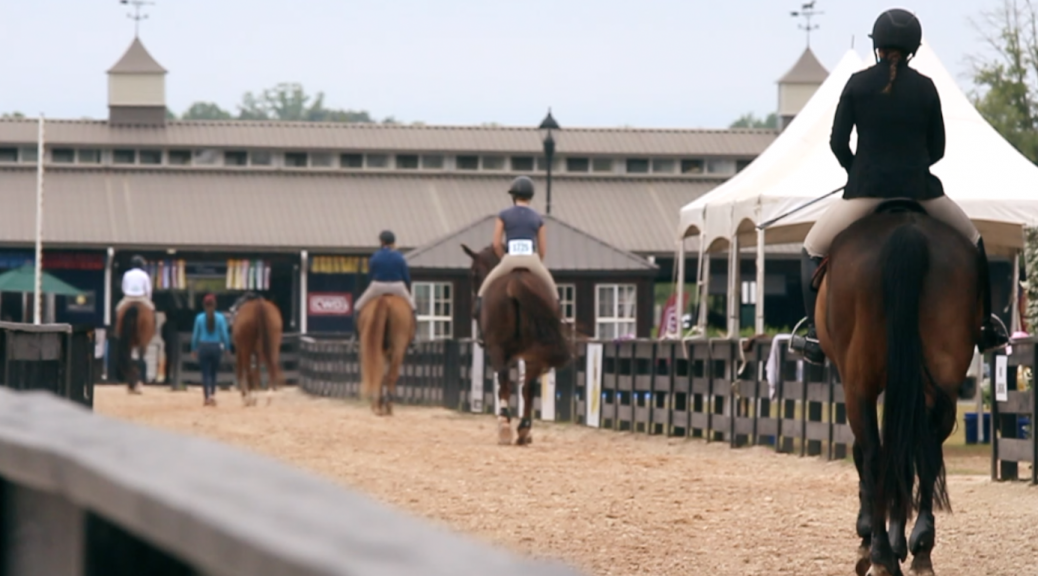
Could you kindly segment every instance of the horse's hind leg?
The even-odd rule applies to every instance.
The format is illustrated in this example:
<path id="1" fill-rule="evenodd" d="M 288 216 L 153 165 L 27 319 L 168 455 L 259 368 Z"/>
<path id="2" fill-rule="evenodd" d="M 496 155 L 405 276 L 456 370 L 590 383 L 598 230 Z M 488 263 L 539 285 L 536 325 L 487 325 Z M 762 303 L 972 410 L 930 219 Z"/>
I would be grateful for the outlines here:
<path id="1" fill-rule="evenodd" d="M 532 423 L 533 401 L 533 386 L 540 376 L 543 368 L 538 363 L 532 362 L 523 362 L 524 369 L 520 375 L 520 381 L 524 384 L 521 392 L 524 405 L 517 433 L 516 445 L 528 445 L 532 443 Z"/>
<path id="2" fill-rule="evenodd" d="M 862 539 L 859 547 L 857 572 L 862 575 L 867 571 L 870 563 L 869 558 L 869 552 L 871 548 L 872 530 L 872 506 L 874 496 L 872 483 L 866 481 L 864 466 L 864 448 L 862 442 L 856 439 L 853 445 L 853 456 L 859 479 L 859 511 L 856 526 L 857 535 Z"/>
<path id="3" fill-rule="evenodd" d="M 926 448 L 934 456 L 931 467 L 920 471 L 919 512 L 907 546 L 914 557 L 909 572 L 911 576 L 934 576 L 931 554 L 935 544 L 935 521 L 933 512 L 936 489 L 943 490 L 943 475 L 944 465 L 942 443 L 950 435 L 954 427 L 956 418 L 956 407 L 954 402 L 945 398 L 936 402 L 934 408 L 928 411 L 931 428 L 930 446 Z M 938 389 L 937 394 L 942 394 Z"/>
<path id="4" fill-rule="evenodd" d="M 498 397 L 499 401 L 498 424 L 499 444 L 504 445 L 510 445 L 512 442 L 512 431 L 510 423 L 510 410 L 509 405 L 511 389 L 509 370 L 506 368 L 497 372 L 497 379 L 499 386 Z"/>

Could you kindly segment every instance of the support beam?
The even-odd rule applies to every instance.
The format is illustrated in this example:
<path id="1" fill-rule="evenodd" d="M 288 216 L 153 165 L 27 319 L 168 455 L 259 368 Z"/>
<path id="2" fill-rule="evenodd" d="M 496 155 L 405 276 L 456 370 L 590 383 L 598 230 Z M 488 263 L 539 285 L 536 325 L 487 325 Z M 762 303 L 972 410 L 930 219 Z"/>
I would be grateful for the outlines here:
<path id="1" fill-rule="evenodd" d="M 765 230 L 757 229 L 757 236 L 756 264 L 755 317 L 755 334 L 761 334 L 765 332 L 765 305 L 764 301 L 765 289 Z"/>
<path id="2" fill-rule="evenodd" d="M 300 334 L 304 335 L 307 334 L 308 306 L 308 287 L 307 283 L 308 269 L 308 250 L 301 250 L 300 278 Z"/>

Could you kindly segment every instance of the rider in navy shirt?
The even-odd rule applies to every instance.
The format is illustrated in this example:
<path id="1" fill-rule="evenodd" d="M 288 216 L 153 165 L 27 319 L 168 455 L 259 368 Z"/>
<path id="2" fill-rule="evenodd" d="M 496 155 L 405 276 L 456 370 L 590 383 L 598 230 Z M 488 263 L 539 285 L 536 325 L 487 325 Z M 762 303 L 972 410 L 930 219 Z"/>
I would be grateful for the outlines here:
<path id="1" fill-rule="evenodd" d="M 380 233 L 381 248 L 369 258 L 369 286 L 357 301 L 354 307 L 355 328 L 361 310 L 368 301 L 375 297 L 387 294 L 392 294 L 400 296 L 408 301 L 414 314 L 416 306 L 410 291 L 411 283 L 408 264 L 402 254 L 395 249 L 395 235 L 389 230 Z"/>
<path id="2" fill-rule="evenodd" d="M 529 205 L 534 193 L 534 183 L 528 176 L 518 176 L 512 183 L 508 192 L 513 198 L 513 206 L 501 211 L 498 215 L 494 232 L 493 247 L 495 253 L 501 260 L 483 281 L 478 292 L 474 313 L 475 318 L 479 317 L 484 292 L 493 281 L 517 268 L 525 268 L 538 277 L 547 285 L 555 296 L 558 306 L 558 293 L 554 279 L 543 262 L 546 252 L 546 236 L 542 217 Z M 482 344 L 482 334 L 481 323 L 477 322 L 478 333 L 477 340 Z"/>

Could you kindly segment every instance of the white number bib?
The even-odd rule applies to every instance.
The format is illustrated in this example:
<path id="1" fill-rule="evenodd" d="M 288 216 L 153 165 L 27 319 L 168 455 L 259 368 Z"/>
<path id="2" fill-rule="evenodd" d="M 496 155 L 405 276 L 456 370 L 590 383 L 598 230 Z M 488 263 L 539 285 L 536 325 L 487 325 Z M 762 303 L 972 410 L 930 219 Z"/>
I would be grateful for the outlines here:
<path id="1" fill-rule="evenodd" d="M 508 253 L 514 255 L 532 255 L 534 252 L 532 240 L 510 240 L 508 243 Z"/>

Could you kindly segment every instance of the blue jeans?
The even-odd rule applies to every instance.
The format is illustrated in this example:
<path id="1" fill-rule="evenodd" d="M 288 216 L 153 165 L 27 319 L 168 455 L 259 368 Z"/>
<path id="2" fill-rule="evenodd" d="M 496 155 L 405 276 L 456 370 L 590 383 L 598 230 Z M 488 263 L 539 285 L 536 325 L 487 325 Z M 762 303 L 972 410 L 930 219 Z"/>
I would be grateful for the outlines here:
<path id="1" fill-rule="evenodd" d="M 215 395 L 216 381 L 216 377 L 222 356 L 223 351 L 219 343 L 204 342 L 199 344 L 198 351 L 198 359 L 202 376 L 203 385 L 205 397 L 208 398 Z"/>

